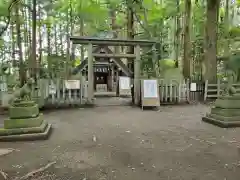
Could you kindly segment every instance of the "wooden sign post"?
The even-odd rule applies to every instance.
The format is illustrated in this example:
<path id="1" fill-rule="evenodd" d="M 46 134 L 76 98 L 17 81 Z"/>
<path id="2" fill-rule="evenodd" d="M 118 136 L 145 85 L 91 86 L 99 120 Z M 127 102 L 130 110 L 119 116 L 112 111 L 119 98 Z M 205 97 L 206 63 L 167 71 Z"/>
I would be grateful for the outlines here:
<path id="1" fill-rule="evenodd" d="M 158 83 L 157 79 L 146 79 L 141 81 L 141 97 L 142 102 L 141 104 L 143 110 L 143 107 L 159 107 L 160 105 L 159 90 Z"/>

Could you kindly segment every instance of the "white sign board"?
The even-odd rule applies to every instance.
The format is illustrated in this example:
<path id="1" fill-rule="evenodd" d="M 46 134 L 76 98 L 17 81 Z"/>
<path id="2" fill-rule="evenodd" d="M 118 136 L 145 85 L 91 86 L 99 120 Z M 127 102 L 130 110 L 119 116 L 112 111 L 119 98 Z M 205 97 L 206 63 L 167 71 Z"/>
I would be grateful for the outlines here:
<path id="1" fill-rule="evenodd" d="M 65 80 L 65 85 L 66 89 L 80 89 L 80 80 Z"/>
<path id="2" fill-rule="evenodd" d="M 54 84 L 50 84 L 52 85 L 49 85 L 49 94 L 53 95 L 57 93 L 56 92 L 57 90 L 55 85 Z"/>
<path id="3" fill-rule="evenodd" d="M 157 80 L 143 80 L 143 94 L 144 98 L 158 98 L 158 89 L 157 84 L 158 84 Z"/>
<path id="4" fill-rule="evenodd" d="M 0 85 L 0 89 L 2 92 L 6 92 L 8 90 L 7 85 L 7 83 L 1 83 Z"/>
<path id="5" fill-rule="evenodd" d="M 191 83 L 190 86 L 190 91 L 197 91 L 197 88 L 196 83 Z"/>
<path id="6" fill-rule="evenodd" d="M 128 90 L 131 89 L 130 86 L 130 78 L 129 77 L 125 77 L 121 76 L 119 77 L 120 89 L 124 90 Z"/>

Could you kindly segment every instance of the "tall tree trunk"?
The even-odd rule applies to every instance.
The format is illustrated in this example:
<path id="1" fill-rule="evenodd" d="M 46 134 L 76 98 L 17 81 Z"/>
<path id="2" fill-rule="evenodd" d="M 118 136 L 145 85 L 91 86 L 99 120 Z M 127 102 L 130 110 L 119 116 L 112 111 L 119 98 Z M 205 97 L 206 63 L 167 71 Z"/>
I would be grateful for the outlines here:
<path id="1" fill-rule="evenodd" d="M 24 36 L 23 38 L 24 44 L 24 55 L 23 59 L 25 60 L 24 65 L 25 63 L 25 69 L 27 69 L 30 57 L 31 51 L 31 44 L 29 42 L 31 38 L 31 33 L 29 29 L 30 26 L 28 22 L 29 22 L 31 18 L 29 17 L 28 16 L 28 10 L 27 8 L 23 8 L 22 11 L 24 19 L 26 19 L 27 22 L 23 24 L 23 28 L 27 31 L 23 32 Z"/>
<path id="2" fill-rule="evenodd" d="M 39 3 L 38 8 L 38 15 L 40 22 L 38 28 L 39 40 L 38 44 L 39 42 L 39 59 L 38 57 L 39 65 L 39 69 L 41 67 L 42 61 L 41 63 L 42 59 L 42 30 L 41 15 L 41 6 Z"/>
<path id="3" fill-rule="evenodd" d="M 82 17 L 80 20 L 80 36 L 84 36 L 84 20 Z M 85 46 L 81 45 L 80 50 L 81 56 L 80 54 L 81 58 L 80 56 L 80 62 L 83 62 L 84 60 L 84 47 Z M 81 9 L 82 7 L 82 2 L 84 1 L 81 1 Z"/>
<path id="4" fill-rule="evenodd" d="M 204 79 L 209 81 L 210 82 L 216 82 L 217 68 L 217 39 L 218 19 L 218 15 L 220 0 L 208 0 L 207 3 L 207 17 L 206 28 L 205 47 L 204 67 Z"/>
<path id="5" fill-rule="evenodd" d="M 185 0 L 185 9 L 184 26 L 184 41 L 183 64 L 183 72 L 184 78 L 190 78 L 191 76 L 191 71 L 190 67 L 191 61 L 191 47 L 190 32 L 190 28 L 191 20 L 190 22 L 191 16 L 191 0 Z"/>
<path id="6" fill-rule="evenodd" d="M 176 62 L 176 67 L 178 67 L 179 63 L 179 55 L 180 49 L 179 51 L 180 41 L 180 31 L 181 27 L 180 26 L 180 0 L 176 0 L 177 12 L 177 16 L 175 18 L 175 27 L 174 42 L 174 59 Z"/>
<path id="7" fill-rule="evenodd" d="M 58 33 L 57 28 L 57 24 L 54 24 L 54 45 L 55 53 L 53 54 L 58 55 L 59 54 L 58 47 L 58 43 L 57 39 Z"/>
<path id="8" fill-rule="evenodd" d="M 113 34 L 113 36 L 114 38 L 118 38 L 118 28 L 116 22 L 116 9 L 114 7 L 110 7 L 110 12 L 111 22 L 111 26 Z M 116 85 L 117 83 L 116 92 L 116 96 L 119 96 L 119 88 L 118 84 L 119 86 L 118 79 L 120 77 L 117 77 Z M 114 51 L 117 55 L 120 51 L 119 46 L 115 46 L 114 49 Z M 119 75 L 118 68 L 117 71 L 118 73 L 117 74 Z M 112 75 L 115 76 L 114 74 Z M 114 72 L 114 70 L 112 71 Z"/>
<path id="9" fill-rule="evenodd" d="M 73 36 L 74 31 L 74 27 L 73 14 L 72 0 L 70 2 L 70 36 Z M 71 52 L 70 59 L 71 61 L 75 61 L 75 53 L 76 45 L 73 45 L 72 43 L 71 48 Z"/>
<path id="10" fill-rule="evenodd" d="M 229 37 L 229 0 L 225 0 L 225 9 L 224 24 L 225 31 L 224 35 L 225 33 L 225 37 L 224 40 L 225 38 L 224 49 L 224 56 L 227 57 L 229 56 L 229 44 L 230 44 L 229 40 L 230 42 Z"/>
<path id="11" fill-rule="evenodd" d="M 51 78 L 53 78 L 52 66 L 51 57 L 50 58 L 51 54 L 51 26 L 50 22 L 47 22 L 46 29 L 47 27 L 47 60 L 48 68 L 48 72 Z"/>
<path id="12" fill-rule="evenodd" d="M 15 24 L 12 20 L 11 25 L 11 33 L 12 47 L 12 51 L 11 49 L 12 55 L 12 63 L 13 67 L 17 67 L 17 62 L 15 58 L 15 51 L 16 53 L 15 48 L 15 33 L 14 28 L 15 30 L 14 25 Z"/>
<path id="13" fill-rule="evenodd" d="M 68 17 L 70 16 L 69 14 L 69 10 L 68 8 L 67 19 L 67 24 L 66 29 L 67 37 L 66 35 L 67 45 L 67 57 L 65 65 L 65 75 L 67 79 L 69 75 L 69 69 L 70 55 L 71 57 L 70 52 L 70 42 L 69 38 L 70 34 L 70 25 L 71 27 L 70 20 L 72 18 Z"/>
<path id="14" fill-rule="evenodd" d="M 62 33 L 60 35 L 60 46 L 61 50 L 60 48 L 61 56 L 64 56 L 64 48 L 63 37 Z M 60 24 L 60 28 L 59 26 L 60 30 L 61 33 L 62 31 L 63 33 L 64 29 L 62 24 Z"/>
<path id="15" fill-rule="evenodd" d="M 131 40 L 132 39 L 134 39 L 134 13 L 132 8 L 133 4 L 132 0 L 127 0 L 127 38 Z M 134 65 L 132 60 L 131 59 L 129 63 L 128 61 L 128 66 L 133 72 L 134 70 Z M 133 54 L 134 54 L 134 47 L 129 47 L 128 53 Z"/>
<path id="16" fill-rule="evenodd" d="M 47 53 L 49 57 L 51 54 L 51 25 L 49 21 L 47 24 Z"/>
<path id="17" fill-rule="evenodd" d="M 32 20 L 32 45 L 31 49 L 32 47 L 31 60 L 31 71 L 30 73 L 31 77 L 35 78 L 35 82 L 37 79 L 36 74 L 37 76 L 37 71 L 36 71 L 38 66 L 36 60 L 37 62 L 36 57 L 36 29 L 37 25 L 35 24 L 37 23 L 36 16 L 36 0 L 33 0 L 32 3 L 33 3 Z"/>
<path id="18" fill-rule="evenodd" d="M 21 30 L 19 10 L 19 5 L 17 4 L 15 9 L 16 21 L 17 38 L 17 42 L 19 53 L 19 70 L 20 84 L 21 88 L 25 83 L 26 79 L 25 73 L 25 69 L 23 59 L 22 43 L 21 36 Z"/>

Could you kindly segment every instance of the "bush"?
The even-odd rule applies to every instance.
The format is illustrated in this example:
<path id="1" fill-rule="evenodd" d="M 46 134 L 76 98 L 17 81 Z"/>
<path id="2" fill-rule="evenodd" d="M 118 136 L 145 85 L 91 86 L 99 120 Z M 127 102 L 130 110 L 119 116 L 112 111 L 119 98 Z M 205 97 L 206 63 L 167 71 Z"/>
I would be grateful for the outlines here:
<path id="1" fill-rule="evenodd" d="M 164 59 L 159 61 L 160 69 L 163 70 L 172 69 L 176 67 L 176 65 L 175 60 L 169 59 Z"/>

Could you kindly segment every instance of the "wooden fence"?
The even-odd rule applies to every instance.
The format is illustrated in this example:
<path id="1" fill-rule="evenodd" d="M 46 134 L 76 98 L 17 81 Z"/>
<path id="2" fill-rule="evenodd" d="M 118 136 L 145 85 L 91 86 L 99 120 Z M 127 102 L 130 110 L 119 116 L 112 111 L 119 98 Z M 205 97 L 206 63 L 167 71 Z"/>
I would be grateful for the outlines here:
<path id="1" fill-rule="evenodd" d="M 40 107 L 59 107 L 74 106 L 78 106 L 84 104 L 87 96 L 87 84 L 86 80 L 81 83 L 79 79 L 78 86 L 73 89 L 67 87 L 65 80 L 61 79 L 50 80 L 46 79 L 42 79 L 38 82 L 40 86 L 36 96 L 36 97 L 40 97 L 37 100 Z M 173 104 L 184 103 L 194 101 L 202 101 L 204 92 L 204 87 L 202 83 L 197 83 L 197 90 L 193 92 L 190 89 L 190 80 L 185 80 L 181 82 L 173 79 L 173 80 L 167 82 L 160 78 L 159 83 L 159 90 L 160 102 L 163 104 Z M 9 92 L 3 82 L 1 85 L 1 95 L 0 93 L 1 103 L 2 107 L 8 107 L 8 99 L 12 96 L 12 92 Z M 76 79 L 72 81 L 77 81 Z"/>
<path id="2" fill-rule="evenodd" d="M 187 102 L 187 103 L 195 101 L 201 101 L 203 100 L 204 88 L 204 84 L 200 83 L 196 83 L 196 91 L 191 91 L 190 87 L 190 83 L 191 84 L 189 80 L 185 80 L 180 82 L 174 79 L 169 82 L 166 83 L 162 78 L 160 81 L 159 79 L 159 88 L 160 102 L 163 104 L 175 104 L 180 103 Z"/>
<path id="3" fill-rule="evenodd" d="M 222 83 L 220 79 L 219 80 L 218 78 L 217 83 L 213 84 L 209 83 L 207 79 L 205 82 L 204 98 L 204 101 L 210 100 L 214 100 L 215 99 L 221 95 L 222 90 L 221 85 L 222 87 Z M 240 84 L 233 84 L 233 85 L 236 89 L 238 94 L 239 92 L 240 94 Z"/>
<path id="4" fill-rule="evenodd" d="M 84 91 L 83 93 L 84 88 L 81 87 L 82 85 L 79 80 L 78 84 L 78 87 L 74 87 L 73 89 L 69 88 L 65 80 L 61 79 L 51 80 L 46 79 L 42 79 L 38 82 L 40 86 L 38 91 L 36 92 L 35 97 L 39 97 L 38 98 L 34 100 L 37 101 L 40 107 L 59 107 L 72 106 L 76 106 L 80 105 L 84 103 L 84 98 L 83 100 Z M 12 92 L 9 92 L 7 88 L 2 88 L 1 86 L 1 103 L 2 107 L 8 107 L 8 101 L 12 96 Z"/>
<path id="5" fill-rule="evenodd" d="M 189 96 L 187 88 L 186 83 L 185 81 L 181 82 L 179 82 L 175 80 L 171 80 L 170 82 L 166 82 L 162 79 L 160 79 L 159 82 L 159 90 L 160 102 L 163 103 L 169 103 L 173 104 L 182 102 L 183 101 L 188 101 L 188 96 Z"/>
<path id="6" fill-rule="evenodd" d="M 38 96 L 39 98 L 40 96 L 43 101 L 41 105 L 45 107 L 52 106 L 56 107 L 71 106 L 77 106 L 83 104 L 83 99 L 84 91 L 83 93 L 84 88 L 81 87 L 83 86 L 80 82 L 80 80 L 72 80 L 68 81 L 61 79 L 56 79 L 55 81 L 51 80 L 42 80 L 40 83 L 40 90 Z M 75 87 L 69 87 L 71 83 L 75 83 Z"/>

